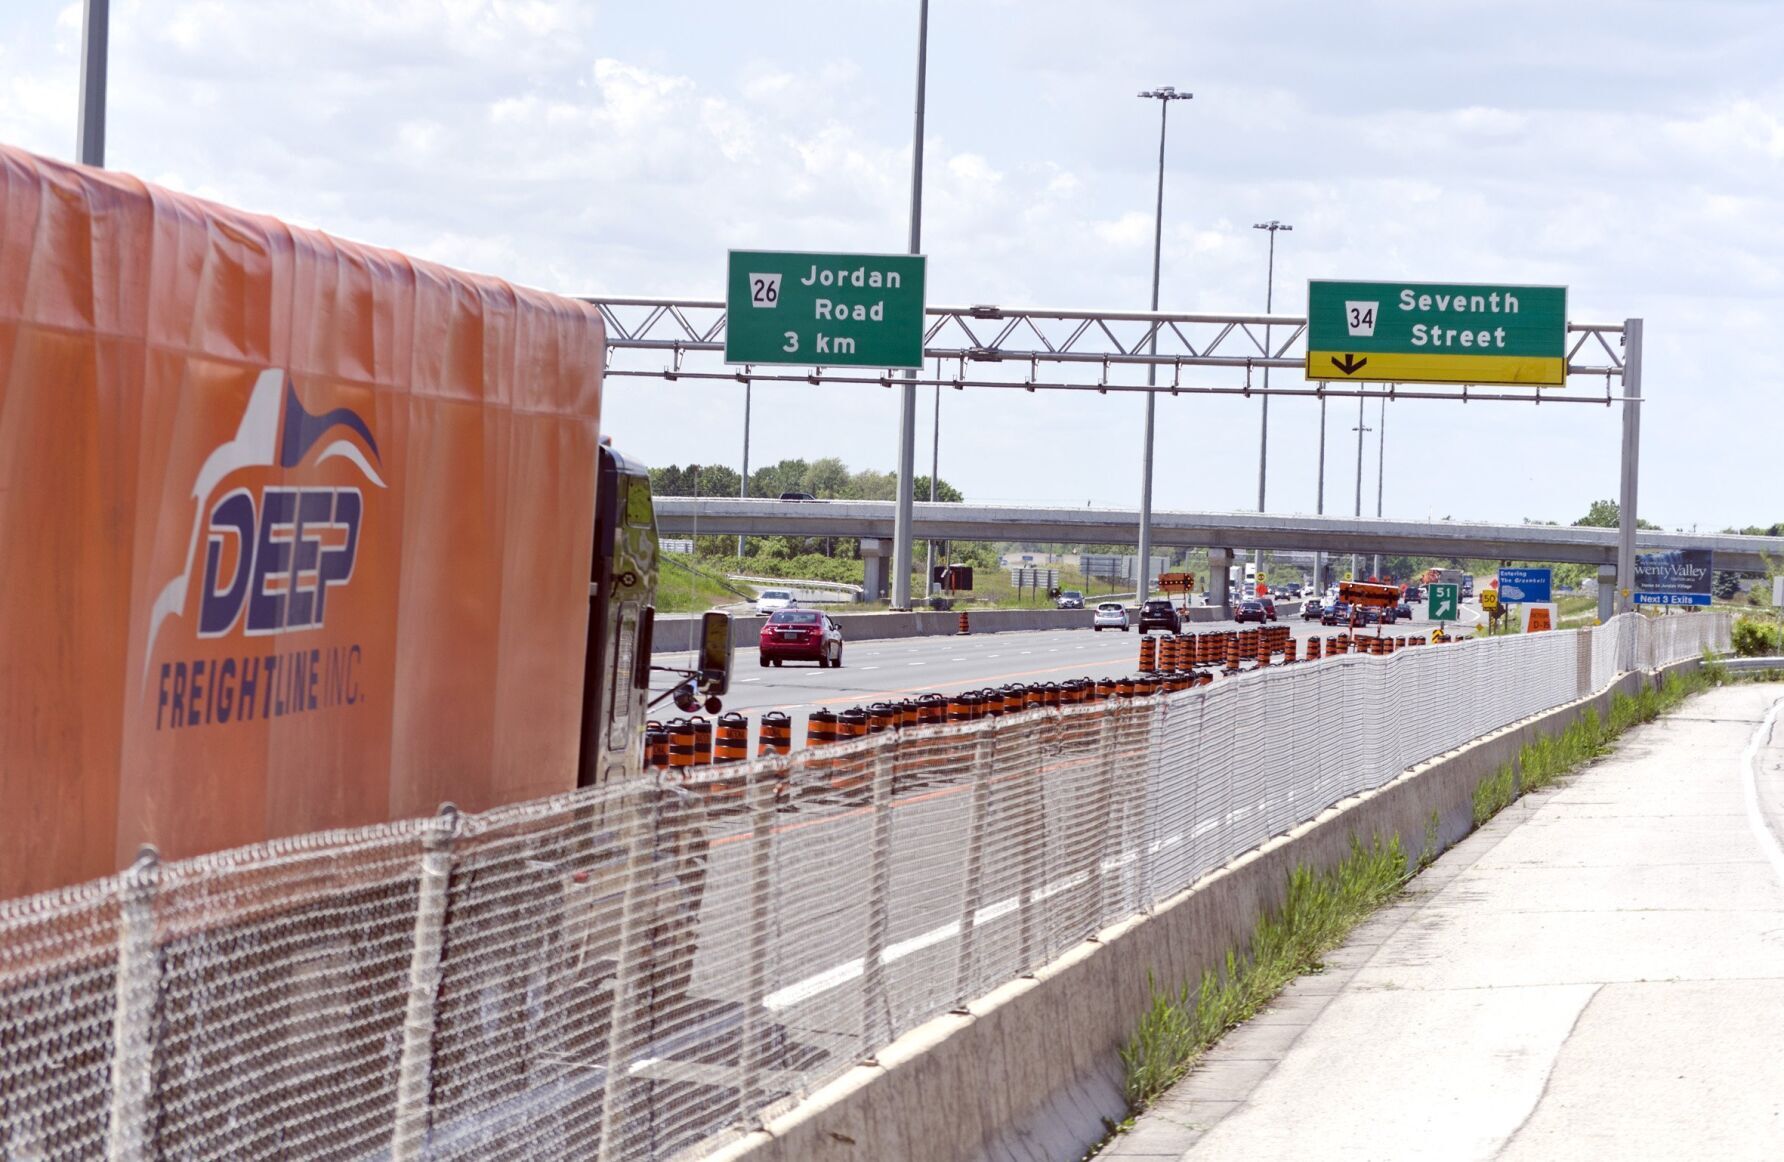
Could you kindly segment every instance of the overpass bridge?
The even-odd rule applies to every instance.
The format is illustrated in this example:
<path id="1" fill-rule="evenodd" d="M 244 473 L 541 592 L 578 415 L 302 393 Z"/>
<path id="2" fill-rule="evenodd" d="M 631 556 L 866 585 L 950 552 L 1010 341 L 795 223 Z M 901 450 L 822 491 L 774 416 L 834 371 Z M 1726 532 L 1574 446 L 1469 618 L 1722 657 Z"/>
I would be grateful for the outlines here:
<path id="1" fill-rule="evenodd" d="M 1152 545 L 1188 548 L 1232 548 L 1456 557 L 1610 565 L 1617 564 L 1617 529 L 1462 521 L 1430 521 L 1280 514 L 1156 511 L 1151 514 Z M 893 537 L 896 505 L 887 501 L 785 501 L 765 499 L 657 497 L 659 528 L 673 534 Z M 914 505 L 914 537 L 920 540 L 1022 541 L 1092 544 L 1131 542 L 1140 521 L 1137 509 L 920 503 Z M 1638 552 L 1684 549 L 1712 549 L 1717 568 L 1734 571 L 1766 571 L 1766 557 L 1784 557 L 1784 537 L 1640 531 L 1635 535 Z"/>

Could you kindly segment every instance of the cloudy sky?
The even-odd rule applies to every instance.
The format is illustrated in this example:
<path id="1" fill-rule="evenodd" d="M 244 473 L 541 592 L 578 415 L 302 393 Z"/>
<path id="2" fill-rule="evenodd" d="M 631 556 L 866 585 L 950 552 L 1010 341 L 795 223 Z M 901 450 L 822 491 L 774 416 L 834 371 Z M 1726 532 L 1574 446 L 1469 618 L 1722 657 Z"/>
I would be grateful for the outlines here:
<path id="1" fill-rule="evenodd" d="M 1162 0 L 933 0 L 923 230 L 932 303 L 1143 308 L 1148 294 L 1158 112 L 1134 93 L 1163 83 L 1196 93 L 1170 114 L 1161 306 L 1170 310 L 1261 311 L 1265 297 L 1265 218 L 1294 224 L 1277 249 L 1277 310 L 1301 311 L 1308 277 L 1566 283 L 1575 321 L 1647 320 L 1642 515 L 1666 526 L 1712 528 L 1784 519 L 1784 411 L 1777 372 L 1784 290 L 1784 11 L 1772 0 L 1564 0 L 1185 3 Z M 114 0 L 108 163 L 167 186 L 558 292 L 719 297 L 727 247 L 898 252 L 907 239 L 917 0 L 378 0 Z M 1620 427 L 1615 409 L 1405 402 L 1387 408 L 1385 514 L 1570 521 L 1616 489 Z M 1134 395 L 944 392 L 941 472 L 973 499 L 1135 504 L 1143 403 Z M 10 0 L 0 7 L 0 140 L 61 158 L 74 151 L 81 4 Z M 1186 397 L 1159 401 L 1158 507 L 1234 510 L 1256 505 L 1258 401 Z M 835 386 L 758 388 L 751 462 L 838 454 L 853 467 L 893 468 L 898 414 L 892 391 Z M 619 444 L 651 463 L 739 461 L 743 401 L 736 385 L 611 379 L 603 422 Z M 1279 398 L 1271 409 L 1270 509 L 1314 510 L 1320 406 Z M 1332 403 L 1328 430 L 1327 511 L 1350 512 L 1356 500 L 1355 403 Z M 1364 512 L 1374 512 L 1376 432 L 1365 454 Z M 928 453 L 928 389 L 918 443 Z"/>

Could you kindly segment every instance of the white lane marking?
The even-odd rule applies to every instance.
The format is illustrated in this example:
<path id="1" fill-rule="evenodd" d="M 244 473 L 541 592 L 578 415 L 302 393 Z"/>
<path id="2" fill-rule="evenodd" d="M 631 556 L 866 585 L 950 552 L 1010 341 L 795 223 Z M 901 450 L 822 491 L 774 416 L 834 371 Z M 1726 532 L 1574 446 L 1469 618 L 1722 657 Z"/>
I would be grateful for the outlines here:
<path id="1" fill-rule="evenodd" d="M 967 660 L 965 657 L 951 657 L 949 660 L 952 662 L 963 662 Z"/>
<path id="2" fill-rule="evenodd" d="M 1019 907 L 1019 901 L 1014 897 L 981 907 L 974 913 L 974 923 L 975 927 L 992 922 L 1016 911 Z"/>
<path id="3" fill-rule="evenodd" d="M 777 1011 L 845 984 L 861 976 L 864 968 L 864 958 L 856 958 L 764 996 L 763 1006 L 772 1011 Z"/>
<path id="4" fill-rule="evenodd" d="M 888 945 L 881 958 L 883 964 L 889 964 L 896 960 L 958 936 L 960 932 L 960 924 L 955 921 L 909 939 Z"/>
<path id="5" fill-rule="evenodd" d="M 909 666 L 922 666 L 927 664 L 926 662 L 918 661 L 914 661 L 906 664 Z"/>
<path id="6" fill-rule="evenodd" d="M 1033 651 L 1031 650 L 1024 650 L 1020 652 L 1024 656 L 1032 655 Z"/>
<path id="7" fill-rule="evenodd" d="M 1767 824 L 1759 804 L 1757 786 L 1759 774 L 1758 761 L 1761 739 L 1769 736 L 1784 706 L 1784 699 L 1774 703 L 1751 737 L 1743 755 L 1746 776 L 1743 789 L 1750 825 L 1756 840 L 1772 865 L 1780 881 L 1784 883 L 1784 849 L 1777 836 Z"/>
<path id="8" fill-rule="evenodd" d="M 747 678 L 742 678 L 738 679 L 739 683 L 750 683 L 760 681 L 760 678 L 754 677 Z"/>
<path id="9" fill-rule="evenodd" d="M 861 666 L 855 667 L 859 670 L 874 670 L 880 668 L 877 666 Z"/>
<path id="10" fill-rule="evenodd" d="M 858 979 L 863 975 L 865 958 L 856 958 L 801 980 L 765 996 L 763 1002 L 765 1008 L 778 1012 Z M 960 935 L 960 922 L 954 921 L 887 946 L 880 956 L 880 963 L 886 965 Z M 981 907 L 972 915 L 975 928 L 1001 919 L 1018 911 L 1021 899 L 1017 895 Z M 1036 903 L 1089 882 L 1090 872 L 1080 873 L 1046 885 L 1029 894 L 1029 901 Z M 1128 852 L 1099 864 L 1102 874 L 1114 874 L 1138 858 L 1137 852 Z M 1178 833 L 1148 845 L 1149 854 L 1174 845 L 1183 838 Z"/>

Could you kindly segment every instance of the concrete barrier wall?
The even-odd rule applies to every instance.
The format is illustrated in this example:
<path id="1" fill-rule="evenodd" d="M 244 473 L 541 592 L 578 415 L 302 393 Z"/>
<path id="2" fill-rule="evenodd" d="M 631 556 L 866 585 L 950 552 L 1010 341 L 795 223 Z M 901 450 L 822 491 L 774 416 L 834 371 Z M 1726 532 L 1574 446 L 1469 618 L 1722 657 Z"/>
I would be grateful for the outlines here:
<path id="1" fill-rule="evenodd" d="M 909 612 L 829 613 L 841 626 L 845 642 L 956 634 L 959 612 L 921 611 Z M 1091 627 L 1092 610 L 991 610 L 970 612 L 971 632 L 982 633 L 1087 628 Z M 653 653 L 685 652 L 692 649 L 698 633 L 698 616 L 670 616 L 657 618 L 653 638 Z M 755 647 L 764 618 L 758 615 L 745 615 L 732 618 L 733 647 Z"/>
<path id="2" fill-rule="evenodd" d="M 831 613 L 842 629 L 845 642 L 948 635 L 958 632 L 958 611 L 921 611 L 909 612 Z M 1049 609 L 969 611 L 971 633 L 985 633 L 1090 628 L 1094 609 L 1062 610 Z M 652 653 L 686 652 L 692 650 L 698 634 L 699 616 L 660 616 L 655 623 Z M 755 647 L 765 617 L 745 614 L 732 619 L 733 648 Z M 1218 621 L 1219 607 L 1192 606 L 1188 611 L 1191 624 Z M 1279 620 L 1299 618 L 1300 602 L 1282 602 L 1277 605 Z M 1130 621 L 1137 621 L 1137 610 L 1129 609 Z"/>
<path id="3" fill-rule="evenodd" d="M 1299 864 L 1329 871 L 1347 854 L 1351 841 L 1398 836 L 1410 862 L 1419 858 L 1431 819 L 1436 818 L 1436 855 L 1472 831 L 1475 786 L 1539 734 L 1560 732 L 1591 708 L 1606 716 L 1613 693 L 1632 693 L 1651 677 L 1631 672 L 1601 694 L 1534 716 L 1425 763 L 1375 791 L 1338 803 L 1314 820 L 1224 866 L 1155 910 L 1110 927 L 1038 971 L 910 1032 L 792 1110 L 714 1156 L 752 1162 L 868 1162 L 881 1159 L 1073 1159 L 1127 1116 L 1118 1051 L 1151 1002 L 1151 982 L 1171 990 L 1221 963 L 1228 949 L 1247 942 L 1261 913 L 1280 904 L 1289 871 Z"/>

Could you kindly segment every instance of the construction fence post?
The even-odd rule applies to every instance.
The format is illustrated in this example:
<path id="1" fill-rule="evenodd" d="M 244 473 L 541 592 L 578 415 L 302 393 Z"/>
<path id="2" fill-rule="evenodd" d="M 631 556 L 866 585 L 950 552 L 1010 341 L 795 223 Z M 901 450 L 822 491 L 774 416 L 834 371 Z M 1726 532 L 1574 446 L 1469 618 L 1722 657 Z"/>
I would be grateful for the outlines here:
<path id="1" fill-rule="evenodd" d="M 866 953 L 863 963 L 863 1009 L 862 1032 L 864 1061 L 874 1061 L 874 1050 L 891 1034 L 884 954 L 890 938 L 890 925 L 892 865 L 892 804 L 893 764 L 891 739 L 885 739 L 873 755 L 872 792 L 873 809 L 870 875 L 870 896 Z M 878 1029 L 880 1013 L 888 1013 L 883 1031 Z"/>
<path id="2" fill-rule="evenodd" d="M 739 1061 L 738 1122 L 747 1124 L 763 1103 L 761 1079 L 765 1066 L 767 1029 L 763 1017 L 767 986 L 772 903 L 772 863 L 774 840 L 775 793 L 778 771 L 759 770 L 750 778 L 746 792 L 751 825 L 748 883 L 748 954 L 745 984 L 745 1004 Z"/>
<path id="3" fill-rule="evenodd" d="M 453 867 L 453 846 L 460 817 L 454 804 L 443 804 L 435 818 L 423 824 L 422 851 L 418 870 L 416 915 L 412 939 L 409 981 L 398 1070 L 391 1156 L 394 1162 L 408 1162 L 423 1156 L 431 1122 L 432 1062 L 436 1023 L 436 1005 L 441 985 L 446 913 Z"/>
<path id="4" fill-rule="evenodd" d="M 982 903 L 984 866 L 992 768 L 997 750 L 997 726 L 994 722 L 985 728 L 976 742 L 973 763 L 973 786 L 969 817 L 965 888 L 961 912 L 955 987 L 956 1002 L 954 1011 L 964 1013 L 972 986 L 975 951 L 976 916 Z"/>
<path id="5" fill-rule="evenodd" d="M 119 878 L 120 895 L 107 1146 L 106 1157 L 113 1162 L 135 1162 L 160 1156 L 155 1144 L 153 1100 L 156 1039 L 155 1016 L 161 984 L 159 959 L 156 948 L 155 907 L 161 872 L 157 850 L 146 845 Z"/>

